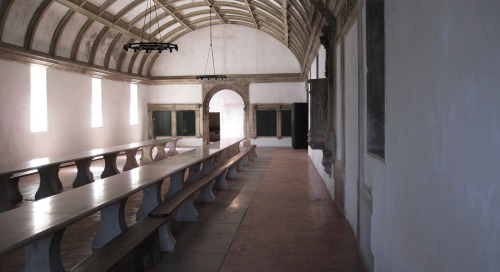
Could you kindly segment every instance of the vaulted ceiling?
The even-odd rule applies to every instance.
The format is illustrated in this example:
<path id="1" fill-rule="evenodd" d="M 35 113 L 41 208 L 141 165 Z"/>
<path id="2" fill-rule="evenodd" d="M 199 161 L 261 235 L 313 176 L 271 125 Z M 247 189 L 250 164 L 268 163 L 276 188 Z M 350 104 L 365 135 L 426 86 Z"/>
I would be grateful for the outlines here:
<path id="1" fill-rule="evenodd" d="M 129 56 L 122 50 L 125 43 L 144 41 L 157 41 L 173 43 L 182 36 L 208 26 L 211 18 L 213 24 L 235 24 L 257 29 L 270 35 L 287 47 L 294 55 L 304 71 L 314 54 L 310 49 L 318 46 L 318 39 L 324 21 L 308 0 L 227 0 L 223 1 L 213 0 L 0 0 L 0 41 L 3 49 L 22 54 L 37 56 L 44 59 L 74 64 L 83 67 L 95 68 L 104 73 L 111 72 L 149 79 L 151 68 L 158 57 L 158 52 L 147 54 L 143 52 Z M 149 1 L 153 2 L 153 9 L 148 9 Z M 214 6 L 210 17 L 210 5 Z"/>

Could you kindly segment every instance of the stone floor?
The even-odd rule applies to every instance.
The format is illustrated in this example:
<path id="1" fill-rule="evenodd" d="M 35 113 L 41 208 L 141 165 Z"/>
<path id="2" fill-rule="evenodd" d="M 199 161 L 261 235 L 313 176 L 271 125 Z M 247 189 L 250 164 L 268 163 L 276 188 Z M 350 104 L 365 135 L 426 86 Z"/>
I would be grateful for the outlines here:
<path id="1" fill-rule="evenodd" d="M 178 245 L 174 253 L 162 254 L 162 264 L 157 267 L 149 267 L 147 271 L 343 271 L 365 271 L 359 256 L 352 230 L 340 211 L 335 206 L 321 178 L 308 157 L 306 150 L 295 150 L 288 148 L 257 148 L 258 156 L 244 172 L 239 172 L 239 180 L 229 181 L 229 188 L 225 191 L 215 191 L 216 202 L 212 204 L 196 204 L 200 215 L 196 223 L 173 222 L 172 226 Z M 68 270 L 91 253 L 90 244 L 93 236 L 96 232 L 100 218 L 98 212 L 67 228 L 61 244 L 64 267 Z M 0 271 L 23 271 L 23 249 L 0 258 Z M 134 224 L 135 214 L 143 194 L 139 193 L 129 198 L 126 208 L 127 225 Z M 36 191 L 36 177 L 22 179 L 21 189 L 27 198 Z M 74 167 L 62 168 L 60 175 L 65 188 L 70 188 L 71 182 L 76 174 Z M 120 271 L 131 270 L 132 264 L 125 262 L 116 270 Z M 95 176 L 99 175 L 100 162 L 93 162 Z M 167 178 L 161 190 L 166 191 L 169 183 Z M 123 158 L 119 158 L 119 166 L 123 163 Z"/>

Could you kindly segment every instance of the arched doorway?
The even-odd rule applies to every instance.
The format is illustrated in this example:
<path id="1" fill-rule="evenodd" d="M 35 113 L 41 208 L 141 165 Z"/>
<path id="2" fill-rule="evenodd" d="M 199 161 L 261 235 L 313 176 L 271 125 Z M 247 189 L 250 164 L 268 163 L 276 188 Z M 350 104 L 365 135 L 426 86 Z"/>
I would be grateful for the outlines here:
<path id="1" fill-rule="evenodd" d="M 244 127 L 245 114 L 244 109 L 244 102 L 241 97 L 236 92 L 226 89 L 218 92 L 213 96 L 209 104 L 209 119 L 210 141 L 218 141 L 222 138 L 241 138 L 245 137 L 244 132 L 245 132 Z"/>
<path id="2" fill-rule="evenodd" d="M 223 90 L 231 92 L 232 94 L 236 93 L 242 99 L 244 107 L 243 108 L 243 137 L 249 140 L 250 138 L 249 132 L 250 130 L 250 126 L 249 122 L 250 118 L 249 99 L 249 84 L 224 83 L 222 84 L 213 85 L 205 84 L 202 86 L 203 90 L 203 140 L 206 145 L 210 142 L 210 130 L 209 123 L 210 107 L 210 103 L 215 94 Z M 221 136 L 225 137 L 224 135 Z"/>

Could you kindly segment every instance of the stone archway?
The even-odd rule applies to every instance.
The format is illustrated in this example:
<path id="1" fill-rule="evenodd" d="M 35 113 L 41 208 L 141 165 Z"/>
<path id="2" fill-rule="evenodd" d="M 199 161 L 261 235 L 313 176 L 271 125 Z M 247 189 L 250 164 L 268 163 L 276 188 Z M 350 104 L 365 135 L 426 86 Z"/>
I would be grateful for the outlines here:
<path id="1" fill-rule="evenodd" d="M 249 96 L 249 84 L 228 83 L 224 82 L 225 83 L 203 84 L 202 88 L 203 110 L 203 142 L 208 145 L 209 141 L 209 108 L 210 102 L 213 96 L 218 92 L 225 89 L 233 91 L 240 95 L 244 103 L 244 134 L 246 139 L 250 141 L 250 118 L 251 116 Z"/>

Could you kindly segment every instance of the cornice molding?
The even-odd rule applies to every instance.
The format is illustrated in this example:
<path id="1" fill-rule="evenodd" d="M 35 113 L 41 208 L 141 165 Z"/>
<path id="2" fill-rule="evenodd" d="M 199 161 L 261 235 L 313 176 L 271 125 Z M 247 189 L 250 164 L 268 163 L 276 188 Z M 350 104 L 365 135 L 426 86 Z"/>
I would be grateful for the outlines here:
<path id="1" fill-rule="evenodd" d="M 203 81 L 197 80 L 195 75 L 191 76 L 181 76 L 153 77 L 141 76 L 109 69 L 92 66 L 85 62 L 73 62 L 61 57 L 55 57 L 48 54 L 32 50 L 31 52 L 26 51 L 25 48 L 4 43 L 0 43 L 0 59 L 2 59 L 30 64 L 40 64 L 54 69 L 72 72 L 102 78 L 123 81 L 134 82 L 149 85 L 193 84 L 215 84 L 219 82 L 215 81 Z M 306 79 L 299 73 L 281 73 L 279 74 L 239 74 L 227 75 L 229 80 L 219 81 L 222 83 L 236 83 L 240 84 L 259 83 L 296 82 L 302 82 Z"/>

